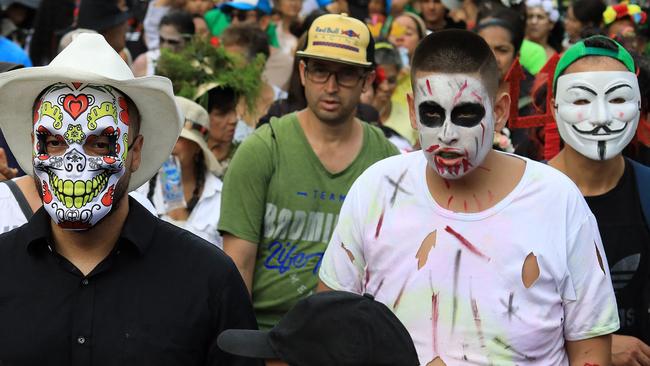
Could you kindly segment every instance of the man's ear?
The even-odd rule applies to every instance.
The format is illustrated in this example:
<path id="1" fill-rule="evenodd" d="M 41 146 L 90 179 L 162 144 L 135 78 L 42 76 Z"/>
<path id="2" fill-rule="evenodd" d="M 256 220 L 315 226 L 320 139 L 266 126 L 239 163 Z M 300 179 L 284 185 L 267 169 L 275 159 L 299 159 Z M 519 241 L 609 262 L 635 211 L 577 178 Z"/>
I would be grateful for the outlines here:
<path id="1" fill-rule="evenodd" d="M 301 60 L 300 62 L 299 60 L 299 72 L 300 76 L 301 84 L 304 88 L 305 84 L 305 70 L 306 66 L 305 62 Z"/>
<path id="2" fill-rule="evenodd" d="M 416 115 L 414 103 L 414 99 L 413 95 L 410 91 L 406 96 L 407 97 L 407 101 L 409 112 L 409 116 L 412 128 L 415 130 L 419 129 L 418 128 L 417 120 Z"/>
<path id="3" fill-rule="evenodd" d="M 142 156 L 141 156 L 144 138 L 143 135 L 137 135 L 128 148 L 128 158 L 126 158 L 131 160 L 131 162 L 128 166 L 131 173 L 137 171 L 140 165 Z"/>
<path id="4" fill-rule="evenodd" d="M 511 102 L 510 95 L 504 92 L 505 93 L 499 93 L 496 99 L 494 108 L 495 118 L 495 131 L 501 131 L 505 127 L 509 117 L 510 107 Z"/>
<path id="5" fill-rule="evenodd" d="M 367 87 L 372 87 L 372 83 L 373 83 L 376 77 L 376 73 L 373 69 L 373 71 L 369 72 L 364 79 L 363 87 L 362 88 L 362 92 L 364 92 L 369 88 Z"/>

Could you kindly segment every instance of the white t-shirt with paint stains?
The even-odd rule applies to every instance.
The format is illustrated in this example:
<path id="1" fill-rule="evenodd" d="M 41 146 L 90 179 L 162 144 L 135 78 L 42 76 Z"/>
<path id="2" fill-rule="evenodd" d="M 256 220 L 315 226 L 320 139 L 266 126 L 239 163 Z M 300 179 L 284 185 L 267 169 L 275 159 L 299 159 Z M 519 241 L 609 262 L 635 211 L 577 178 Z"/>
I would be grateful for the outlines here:
<path id="1" fill-rule="evenodd" d="M 410 332 L 423 366 L 439 357 L 448 365 L 569 365 L 564 346 L 565 340 L 580 340 L 611 333 L 620 327 L 607 264 L 596 221 L 576 186 L 563 174 L 543 164 L 526 159 L 526 168 L 521 180 L 512 192 L 493 207 L 477 213 L 456 213 L 439 206 L 429 193 L 425 178 L 426 160 L 420 151 L 385 159 L 372 166 L 361 175 L 350 190 L 341 211 L 338 225 L 323 259 L 320 278 L 329 288 L 360 293 L 369 293 L 392 309 Z M 522 282 L 522 267 L 528 256 L 537 260 L 540 273 L 536 281 L 527 289 Z"/>

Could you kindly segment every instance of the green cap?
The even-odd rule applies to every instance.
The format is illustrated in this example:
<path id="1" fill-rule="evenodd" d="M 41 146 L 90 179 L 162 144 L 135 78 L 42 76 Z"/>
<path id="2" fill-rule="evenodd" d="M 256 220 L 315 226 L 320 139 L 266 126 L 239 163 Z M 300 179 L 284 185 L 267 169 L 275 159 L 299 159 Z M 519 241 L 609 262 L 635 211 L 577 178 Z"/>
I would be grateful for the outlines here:
<path id="1" fill-rule="evenodd" d="M 612 39 L 600 35 L 596 35 L 576 43 L 565 52 L 560 59 L 556 67 L 553 82 L 553 92 L 555 93 L 558 78 L 570 65 L 579 59 L 588 56 L 604 56 L 613 58 L 623 63 L 631 73 L 636 73 L 635 64 L 633 59 L 629 52 L 621 45 Z M 611 41 L 617 45 L 618 50 L 613 50 L 596 47 L 587 47 L 584 42 L 596 38 L 602 38 Z"/>

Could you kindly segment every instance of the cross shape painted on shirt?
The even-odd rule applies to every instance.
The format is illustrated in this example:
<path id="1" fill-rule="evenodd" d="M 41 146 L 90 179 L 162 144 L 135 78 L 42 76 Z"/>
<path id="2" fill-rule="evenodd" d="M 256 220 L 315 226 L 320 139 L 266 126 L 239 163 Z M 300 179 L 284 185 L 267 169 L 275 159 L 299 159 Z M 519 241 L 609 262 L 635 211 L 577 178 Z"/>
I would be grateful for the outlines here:
<path id="1" fill-rule="evenodd" d="M 387 176 L 386 177 L 390 185 L 392 185 L 394 188 L 393 194 L 392 194 L 390 202 L 391 203 L 391 207 L 395 205 L 394 204 L 396 200 L 398 192 L 400 192 L 404 193 L 408 195 L 412 194 L 400 186 L 408 170 L 405 170 L 399 177 L 396 182 L 391 178 Z"/>

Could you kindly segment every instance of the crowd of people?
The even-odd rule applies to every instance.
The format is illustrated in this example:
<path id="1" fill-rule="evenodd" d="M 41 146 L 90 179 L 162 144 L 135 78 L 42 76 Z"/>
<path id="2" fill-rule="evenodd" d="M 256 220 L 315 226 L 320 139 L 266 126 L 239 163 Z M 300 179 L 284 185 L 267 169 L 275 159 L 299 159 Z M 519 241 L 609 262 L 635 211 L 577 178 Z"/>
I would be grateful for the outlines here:
<path id="1" fill-rule="evenodd" d="M 497 365 L 650 366 L 650 24 L 646 1 L 569 0 L 26 0 L 0 0 L 0 364 L 5 365 L 427 365 Z"/>

